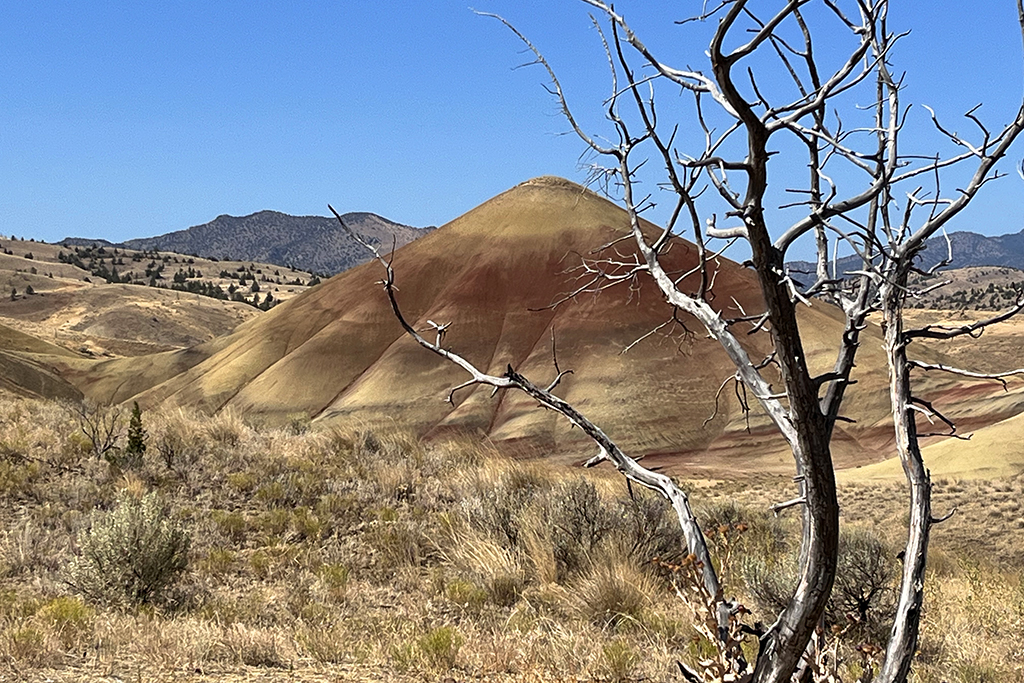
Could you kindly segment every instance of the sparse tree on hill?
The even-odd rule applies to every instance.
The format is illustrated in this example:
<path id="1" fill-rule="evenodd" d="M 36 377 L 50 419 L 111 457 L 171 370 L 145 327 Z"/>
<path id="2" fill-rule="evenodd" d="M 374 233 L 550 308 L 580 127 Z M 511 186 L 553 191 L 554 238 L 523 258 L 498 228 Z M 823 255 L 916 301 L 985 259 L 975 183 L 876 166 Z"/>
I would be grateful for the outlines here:
<path id="1" fill-rule="evenodd" d="M 402 327 L 422 346 L 465 370 L 470 378 L 450 392 L 477 385 L 520 390 L 565 417 L 594 440 L 598 452 L 587 465 L 608 461 L 632 481 L 660 492 L 673 504 L 692 559 L 689 566 L 717 655 L 692 666 L 679 664 L 686 681 L 835 681 L 835 663 L 818 628 L 833 591 L 841 535 L 831 444 L 859 346 L 869 313 L 881 312 L 897 449 L 910 488 L 909 521 L 896 613 L 879 670 L 869 663 L 861 681 L 905 682 L 917 647 L 929 533 L 938 520 L 931 515 L 929 476 L 918 445 L 917 414 L 946 423 L 936 408 L 913 392 L 912 369 L 938 369 L 909 357 L 913 340 L 968 335 L 1024 309 L 1024 299 L 992 319 L 956 328 L 905 329 L 903 311 L 919 251 L 997 175 L 996 165 L 1024 129 L 1024 105 L 1006 127 L 989 129 L 975 108 L 965 114 L 971 133 L 957 133 L 935 114 L 923 122 L 948 143 L 949 152 L 914 148 L 902 131 L 920 122 L 910 115 L 892 66 L 900 36 L 888 28 L 888 0 L 793 0 L 768 7 L 752 0 L 727 0 L 706 7 L 706 14 L 683 23 L 708 45 L 704 71 L 654 53 L 617 9 L 601 0 L 582 0 L 593 9 L 613 82 L 605 113 L 609 130 L 588 131 L 573 114 L 556 74 L 540 51 L 503 18 L 545 70 L 567 122 L 598 160 L 592 179 L 624 205 L 623 239 L 585 257 L 585 271 L 593 276 L 575 294 L 648 280 L 668 302 L 666 320 L 700 324 L 732 360 L 736 373 L 722 384 L 732 383 L 766 415 L 793 451 L 796 486 L 793 498 L 773 508 L 800 510 L 803 530 L 796 579 L 780 612 L 768 626 L 741 624 L 741 607 L 727 599 L 687 495 L 667 476 L 644 468 L 580 411 L 554 393 L 567 372 L 554 367 L 554 379 L 538 385 L 509 365 L 504 375 L 488 375 L 443 345 L 447 325 L 426 321 L 434 331 L 422 333 L 402 316 L 391 263 L 349 229 L 349 233 L 375 254 L 387 273 L 383 285 Z M 834 303 L 846 317 L 831 371 L 815 375 L 808 365 L 796 311 L 816 298 Z M 763 310 L 738 311 L 714 296 L 718 255 L 733 243 L 744 244 L 763 296 Z M 665 229 L 653 235 L 640 220 L 656 198 L 640 190 L 655 165 L 663 170 L 658 183 L 669 191 L 672 212 Z M 817 246 L 816 272 L 804 283 L 787 269 L 787 256 L 797 239 L 811 237 Z M 672 273 L 662 262 L 666 251 L 684 232 L 694 241 L 700 262 L 690 273 Z M 863 261 L 854 281 L 833 272 L 831 254 L 840 248 L 858 255 Z M 766 357 L 751 357 L 746 337 L 767 334 L 774 350 Z M 748 635 L 758 638 L 757 656 L 749 662 L 737 643 Z M 975 378 L 997 377 L 942 367 Z M 1017 12 L 1024 31 L 1024 6 L 1017 0 Z"/>

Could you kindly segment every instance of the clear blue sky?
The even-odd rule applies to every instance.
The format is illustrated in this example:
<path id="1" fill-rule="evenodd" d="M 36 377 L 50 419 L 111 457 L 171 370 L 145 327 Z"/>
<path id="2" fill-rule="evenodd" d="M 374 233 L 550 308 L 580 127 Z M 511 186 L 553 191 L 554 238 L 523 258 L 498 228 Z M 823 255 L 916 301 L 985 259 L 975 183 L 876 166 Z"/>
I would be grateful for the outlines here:
<path id="1" fill-rule="evenodd" d="M 70 235 L 123 239 L 160 234 L 205 222 L 220 214 L 244 215 L 263 209 L 325 216 L 328 201 L 344 211 L 371 211 L 411 225 L 442 224 L 510 186 L 536 175 L 555 174 L 582 181 L 586 175 L 577 168 L 582 143 L 568 134 L 539 69 L 513 69 L 527 59 L 516 40 L 497 22 L 474 15 L 462 0 L 347 2 L 238 2 L 120 2 L 0 2 L 0 232 L 50 241 Z M 1013 0 L 894 1 L 892 27 L 913 29 L 896 58 L 908 75 L 907 98 L 929 103 L 951 119 L 982 100 L 982 114 L 996 126 L 1012 117 L 1022 89 L 1021 47 Z M 476 0 L 477 9 L 504 13 L 542 48 L 565 81 L 575 105 L 596 114 L 609 89 L 600 44 L 589 24 L 587 7 L 574 0 Z M 618 6 L 671 62 L 696 64 L 704 45 L 687 44 L 685 30 L 670 23 L 688 3 L 636 0 Z M 977 209 L 954 227 L 997 234 L 1024 228 L 1024 184 L 1007 164 L 1012 175 L 991 187 Z"/>

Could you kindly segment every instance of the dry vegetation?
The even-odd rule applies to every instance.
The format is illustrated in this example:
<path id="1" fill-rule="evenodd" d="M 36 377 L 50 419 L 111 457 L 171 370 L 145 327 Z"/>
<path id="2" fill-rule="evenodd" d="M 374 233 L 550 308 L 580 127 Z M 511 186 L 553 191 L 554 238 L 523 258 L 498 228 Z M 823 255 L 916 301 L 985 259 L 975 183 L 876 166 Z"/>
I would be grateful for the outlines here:
<path id="1" fill-rule="evenodd" d="M 676 658 L 692 662 L 709 653 L 689 607 L 673 593 L 673 579 L 685 593 L 687 571 L 673 519 L 660 499 L 633 491 L 611 472 L 586 473 L 506 461 L 469 441 L 422 444 L 403 437 L 315 428 L 299 416 L 285 429 L 263 429 L 229 413 L 208 417 L 179 412 L 142 414 L 147 448 L 140 459 L 129 445 L 127 412 L 115 426 L 116 448 L 104 450 L 104 429 L 81 430 L 82 415 L 67 405 L 0 399 L 0 487 L 3 521 L 0 539 L 0 679 L 257 680 L 674 680 Z M 936 508 L 956 503 L 962 511 L 938 531 L 917 681 L 1024 681 L 1024 655 L 1017 636 L 1024 622 L 1024 590 L 1010 569 L 1020 558 L 1011 540 L 1024 522 L 1021 482 L 939 482 Z M 761 511 L 785 493 L 785 481 L 765 480 L 695 484 L 702 517 L 723 560 L 726 583 L 761 618 L 779 594 L 797 535 L 788 519 L 777 520 Z M 858 531 L 846 536 L 845 602 L 834 602 L 830 621 L 844 636 L 839 651 L 844 680 L 854 680 L 863 660 L 854 647 L 880 639 L 897 561 L 892 554 L 903 502 L 896 485 L 846 486 L 843 514 Z M 857 595 L 871 581 L 878 590 L 857 620 Z M 95 427 L 112 414 L 94 410 L 83 417 Z M 972 538 L 986 544 L 984 554 L 970 550 Z"/>

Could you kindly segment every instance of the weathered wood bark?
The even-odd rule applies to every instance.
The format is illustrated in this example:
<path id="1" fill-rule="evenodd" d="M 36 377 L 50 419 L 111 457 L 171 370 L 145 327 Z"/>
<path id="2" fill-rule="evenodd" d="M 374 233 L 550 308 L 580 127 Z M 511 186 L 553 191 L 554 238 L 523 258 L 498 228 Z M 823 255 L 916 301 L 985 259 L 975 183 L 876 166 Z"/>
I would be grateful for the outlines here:
<path id="1" fill-rule="evenodd" d="M 906 681 L 917 646 L 924 595 L 924 586 L 928 547 L 932 523 L 931 508 L 931 482 L 919 448 L 915 415 L 909 402 L 911 395 L 910 363 L 907 357 L 908 340 L 903 330 L 903 301 L 906 289 L 908 266 L 895 274 L 894 282 L 883 285 L 881 293 L 885 347 L 889 368 L 890 390 L 897 449 L 910 489 L 908 535 L 904 555 L 900 594 L 883 668 L 877 680 L 881 683 L 893 683 Z"/>

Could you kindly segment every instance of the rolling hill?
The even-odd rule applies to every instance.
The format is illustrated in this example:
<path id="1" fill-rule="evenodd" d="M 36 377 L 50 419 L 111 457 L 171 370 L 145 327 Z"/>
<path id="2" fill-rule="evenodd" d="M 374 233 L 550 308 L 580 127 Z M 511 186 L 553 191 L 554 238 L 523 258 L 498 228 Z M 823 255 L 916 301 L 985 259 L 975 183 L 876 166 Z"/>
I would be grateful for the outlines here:
<path id="1" fill-rule="evenodd" d="M 6 326 L 0 324 L 0 392 L 35 398 L 46 398 L 62 400 L 80 401 L 83 394 L 58 374 L 48 361 L 53 358 L 70 359 L 76 355 L 68 350 Z"/>
<path id="2" fill-rule="evenodd" d="M 316 281 L 310 273 L 258 263 L 209 260 L 171 253 L 137 252 L 116 248 L 69 247 L 0 237 L 0 325 L 38 339 L 42 349 L 59 348 L 77 358 L 135 356 L 195 346 L 226 334 L 260 312 L 254 305 L 258 296 L 262 309 L 293 297 Z M 32 352 L 45 357 L 51 352 L 38 349 Z M 0 350 L 23 350 L 15 349 L 0 344 Z"/>

